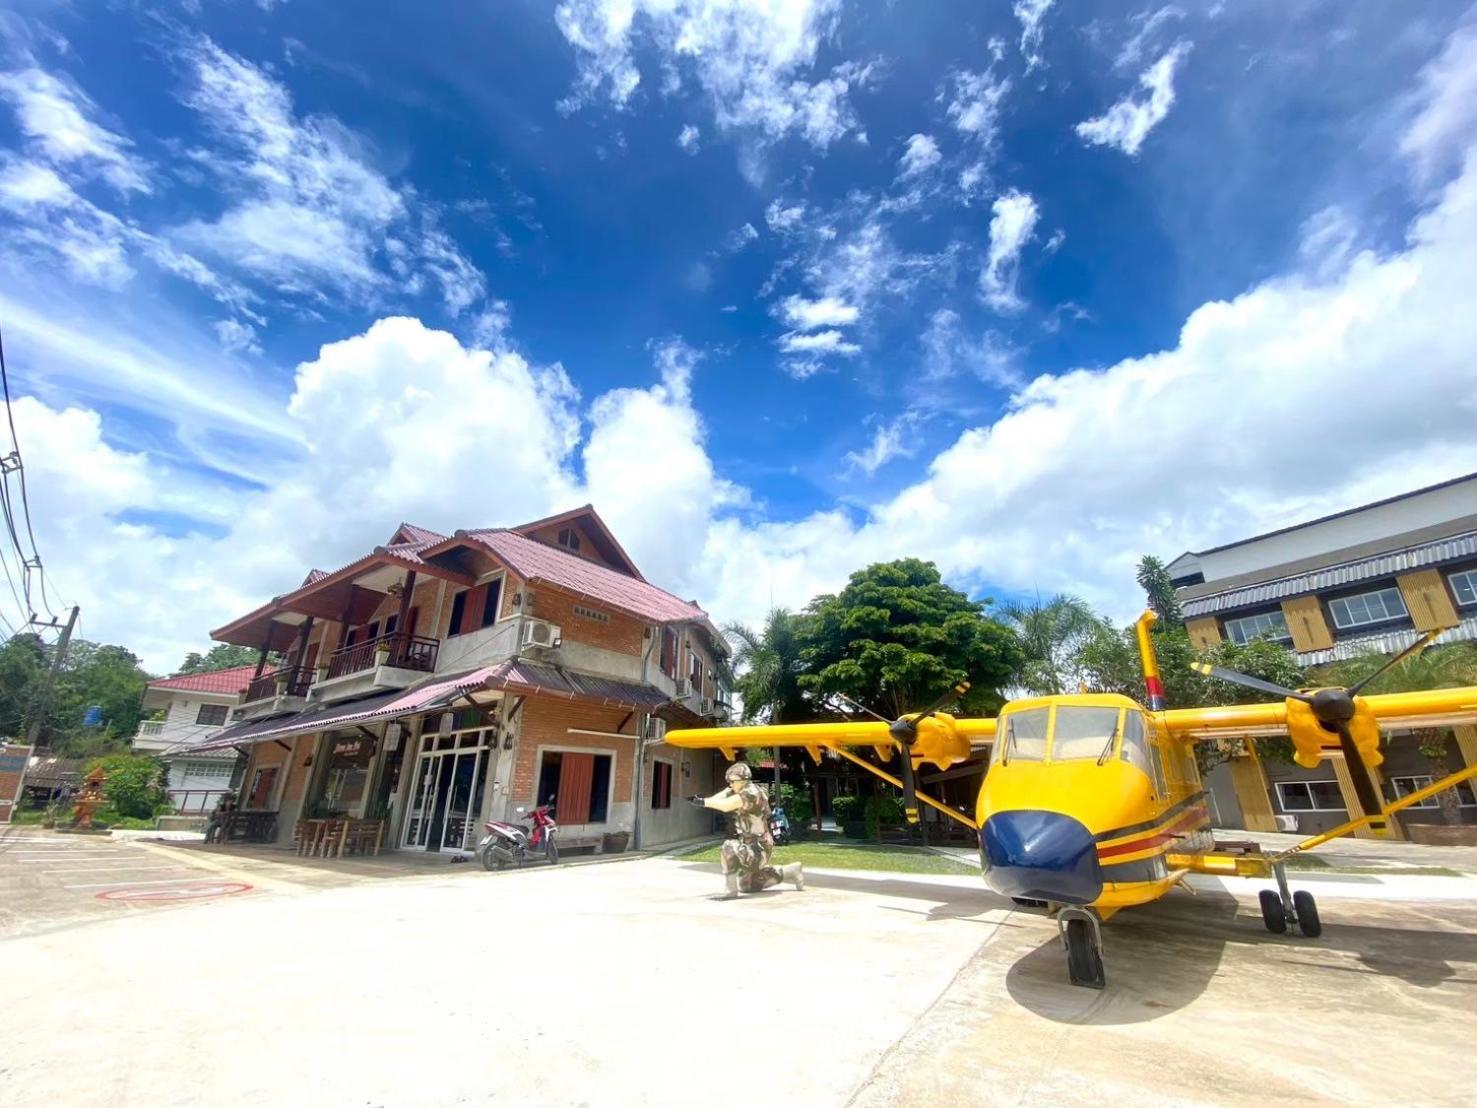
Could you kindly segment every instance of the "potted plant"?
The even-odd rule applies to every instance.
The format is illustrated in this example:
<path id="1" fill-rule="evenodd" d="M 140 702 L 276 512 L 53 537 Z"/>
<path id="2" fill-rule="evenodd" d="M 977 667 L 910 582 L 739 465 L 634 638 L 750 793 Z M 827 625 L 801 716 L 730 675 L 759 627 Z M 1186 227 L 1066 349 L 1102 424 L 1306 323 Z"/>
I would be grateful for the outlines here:
<path id="1" fill-rule="evenodd" d="M 629 843 L 630 834 L 629 829 L 623 826 L 620 830 L 604 833 L 602 840 L 602 853 L 620 853 L 625 851 Z"/>
<path id="2" fill-rule="evenodd" d="M 383 666 L 388 665 L 391 651 L 391 642 L 387 639 L 382 639 L 375 644 L 374 656 L 376 666 Z"/>

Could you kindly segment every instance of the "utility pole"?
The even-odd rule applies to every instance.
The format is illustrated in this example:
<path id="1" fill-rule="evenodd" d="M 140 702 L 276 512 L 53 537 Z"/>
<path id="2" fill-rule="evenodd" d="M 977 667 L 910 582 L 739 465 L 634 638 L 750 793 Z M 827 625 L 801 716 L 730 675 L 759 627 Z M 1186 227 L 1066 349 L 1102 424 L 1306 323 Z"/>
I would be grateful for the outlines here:
<path id="1" fill-rule="evenodd" d="M 58 640 L 51 666 L 41 693 L 33 704 L 33 716 L 27 733 L 27 743 L 34 750 L 48 709 L 52 691 L 57 677 L 65 660 L 74 628 L 79 614 L 79 607 L 74 605 Z"/>

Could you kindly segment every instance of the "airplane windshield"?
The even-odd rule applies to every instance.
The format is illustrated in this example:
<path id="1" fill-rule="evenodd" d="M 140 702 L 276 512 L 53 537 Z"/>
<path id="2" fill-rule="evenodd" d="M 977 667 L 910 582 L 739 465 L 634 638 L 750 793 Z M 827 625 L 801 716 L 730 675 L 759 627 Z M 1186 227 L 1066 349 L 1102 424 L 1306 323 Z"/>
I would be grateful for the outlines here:
<path id="1" fill-rule="evenodd" d="M 1005 716 L 1004 737 L 1000 744 L 1002 763 L 1013 761 L 1041 761 L 1045 759 L 1049 718 L 1049 708 L 1021 710 Z"/>
<path id="2" fill-rule="evenodd" d="M 1062 705 L 1057 708 L 1053 736 L 1052 761 L 1079 759 L 1101 760 L 1106 745 L 1109 750 L 1118 730 L 1119 709 L 1115 707 L 1094 707 Z"/>

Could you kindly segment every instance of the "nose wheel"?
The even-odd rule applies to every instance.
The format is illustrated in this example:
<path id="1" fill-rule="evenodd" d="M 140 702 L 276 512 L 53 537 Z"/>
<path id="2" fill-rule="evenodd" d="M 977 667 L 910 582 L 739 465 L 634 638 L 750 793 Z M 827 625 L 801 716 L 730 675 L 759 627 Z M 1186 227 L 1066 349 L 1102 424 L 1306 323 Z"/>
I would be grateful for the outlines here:
<path id="1" fill-rule="evenodd" d="M 1260 906 L 1264 924 L 1268 931 L 1275 934 L 1285 934 L 1290 926 L 1296 926 L 1305 937 L 1315 938 L 1321 935 L 1322 926 L 1315 900 L 1311 893 L 1304 890 L 1291 892 L 1286 878 L 1285 867 L 1281 862 L 1272 866 L 1278 885 L 1278 890 L 1264 889 L 1259 894 Z"/>
<path id="2" fill-rule="evenodd" d="M 1100 921 L 1092 910 L 1076 907 L 1062 907 L 1056 915 L 1062 940 L 1067 953 L 1070 982 L 1074 985 L 1100 989 L 1105 988 L 1105 974 L 1103 966 Z"/>

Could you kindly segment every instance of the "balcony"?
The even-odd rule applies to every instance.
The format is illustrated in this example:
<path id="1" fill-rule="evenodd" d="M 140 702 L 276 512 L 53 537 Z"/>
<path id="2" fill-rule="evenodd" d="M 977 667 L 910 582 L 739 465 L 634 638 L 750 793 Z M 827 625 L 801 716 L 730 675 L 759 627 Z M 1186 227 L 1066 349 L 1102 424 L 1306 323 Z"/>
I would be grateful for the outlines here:
<path id="1" fill-rule="evenodd" d="M 438 639 L 400 634 L 396 632 L 341 649 L 329 657 L 324 674 L 311 690 L 311 700 L 325 702 L 364 694 L 375 690 L 403 688 L 436 669 L 440 643 Z"/>
<path id="2" fill-rule="evenodd" d="M 242 693 L 241 704 L 250 703 L 279 695 L 278 684 L 283 685 L 282 695 L 294 697 L 305 697 L 312 680 L 312 672 L 307 667 L 283 667 L 263 673 L 261 677 L 248 684 Z"/>
<path id="3" fill-rule="evenodd" d="M 240 695 L 236 715 L 239 720 L 300 710 L 304 707 L 313 676 L 312 670 L 308 667 L 284 666 L 264 673 L 245 687 Z"/>
<path id="4" fill-rule="evenodd" d="M 157 720 L 147 720 L 140 723 L 138 733 L 140 736 L 151 737 L 159 737 L 162 733 L 163 725 L 163 721 Z"/>

